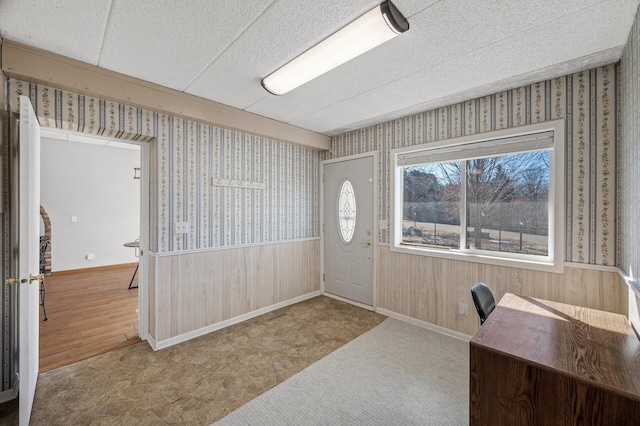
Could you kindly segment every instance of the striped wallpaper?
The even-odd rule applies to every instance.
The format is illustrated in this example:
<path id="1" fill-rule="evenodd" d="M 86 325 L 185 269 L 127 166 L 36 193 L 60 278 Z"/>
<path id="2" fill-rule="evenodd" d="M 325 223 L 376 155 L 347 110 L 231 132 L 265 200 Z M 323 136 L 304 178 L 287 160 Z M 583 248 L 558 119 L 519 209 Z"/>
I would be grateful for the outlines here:
<path id="1" fill-rule="evenodd" d="M 557 119 L 565 119 L 566 133 L 566 261 L 585 264 L 616 265 L 616 155 L 619 72 L 617 64 L 607 66 L 578 73 L 451 105 L 340 135 L 333 138 L 331 151 L 325 158 L 336 158 L 376 150 L 380 153 L 378 168 L 378 219 L 388 219 L 390 215 L 390 153 L 391 149 Z M 389 230 L 379 230 L 378 242 L 389 243 Z"/>
<path id="2" fill-rule="evenodd" d="M 0 343 L 2 364 L 0 387 L 0 392 L 8 391 L 12 386 L 15 375 L 12 373 L 16 371 L 14 352 L 16 337 L 10 332 L 16 324 L 12 320 L 11 309 L 16 301 L 10 296 L 18 291 L 6 285 L 2 285 L 0 290 L 1 298 L 0 304 L 2 339 Z M 3 254 L 3 280 L 10 274 L 12 258 L 11 259 L 12 248 L 10 243 L 9 202 L 9 173 L 8 160 L 3 160 L 2 165 L 1 177 L 2 185 L 2 202 L 0 218 L 2 228 Z M 9 158 L 9 141 L 7 109 L 7 86 L 3 75 L 0 79 L 0 142 L 0 156 L 5 159 Z"/>
<path id="3" fill-rule="evenodd" d="M 623 113 L 621 118 L 620 163 L 619 175 L 620 185 L 620 217 L 622 242 L 620 246 L 619 265 L 626 275 L 637 281 L 640 277 L 640 198 L 637 193 L 640 186 L 640 10 L 636 15 L 635 22 L 631 30 L 621 61 L 621 109 Z"/>
<path id="4" fill-rule="evenodd" d="M 152 208 L 155 248 L 158 253 L 303 239 L 319 236 L 319 214 L 317 202 L 319 195 L 319 152 L 313 149 L 147 110 L 44 86 L 10 79 L 10 109 L 17 112 L 19 96 L 23 94 L 30 98 L 42 126 L 139 141 L 150 141 L 155 138 L 155 150 L 152 154 L 152 185 L 154 204 Z M 188 234 L 174 234 L 175 222 L 188 222 Z"/>

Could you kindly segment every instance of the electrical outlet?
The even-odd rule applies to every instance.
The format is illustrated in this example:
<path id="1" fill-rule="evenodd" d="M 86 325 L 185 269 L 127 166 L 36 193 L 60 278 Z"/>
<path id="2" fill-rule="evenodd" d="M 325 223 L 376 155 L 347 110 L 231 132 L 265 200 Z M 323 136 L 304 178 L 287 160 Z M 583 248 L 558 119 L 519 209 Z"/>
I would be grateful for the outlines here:
<path id="1" fill-rule="evenodd" d="M 184 234 L 188 232 L 188 230 L 189 222 L 175 222 L 174 230 L 175 234 Z"/>
<path id="2" fill-rule="evenodd" d="M 458 311 L 460 316 L 467 316 L 467 311 L 468 307 L 466 303 L 460 302 L 459 305 L 459 309 Z"/>

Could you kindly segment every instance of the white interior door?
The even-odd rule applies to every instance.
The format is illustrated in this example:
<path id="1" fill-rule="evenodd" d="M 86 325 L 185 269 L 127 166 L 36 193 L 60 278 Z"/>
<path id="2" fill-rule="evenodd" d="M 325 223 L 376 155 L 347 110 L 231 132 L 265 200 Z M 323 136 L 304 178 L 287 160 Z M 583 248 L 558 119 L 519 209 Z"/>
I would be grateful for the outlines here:
<path id="1" fill-rule="evenodd" d="M 19 183 L 19 239 L 18 243 L 19 269 L 19 303 L 18 321 L 19 347 L 18 361 L 19 383 L 19 425 L 28 425 L 34 398 L 39 366 L 39 282 L 32 279 L 39 274 L 40 188 L 40 128 L 29 99 L 23 96 L 20 99 Z"/>
<path id="2" fill-rule="evenodd" d="M 373 245 L 374 205 L 373 156 L 355 159 L 329 163 L 324 165 L 324 292 L 329 293 L 373 307 Z"/>

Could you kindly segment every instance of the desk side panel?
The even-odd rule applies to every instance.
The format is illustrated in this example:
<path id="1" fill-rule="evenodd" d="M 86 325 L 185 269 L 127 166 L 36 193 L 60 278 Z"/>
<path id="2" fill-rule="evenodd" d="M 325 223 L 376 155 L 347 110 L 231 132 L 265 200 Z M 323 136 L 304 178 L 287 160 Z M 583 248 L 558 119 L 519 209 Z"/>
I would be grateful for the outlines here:
<path id="1" fill-rule="evenodd" d="M 574 425 L 579 424 L 606 425 L 636 425 L 640 415 L 640 400 L 631 399 L 557 373 L 530 365 L 523 361 L 505 356 L 472 343 L 470 350 L 470 425 L 533 425 Z"/>

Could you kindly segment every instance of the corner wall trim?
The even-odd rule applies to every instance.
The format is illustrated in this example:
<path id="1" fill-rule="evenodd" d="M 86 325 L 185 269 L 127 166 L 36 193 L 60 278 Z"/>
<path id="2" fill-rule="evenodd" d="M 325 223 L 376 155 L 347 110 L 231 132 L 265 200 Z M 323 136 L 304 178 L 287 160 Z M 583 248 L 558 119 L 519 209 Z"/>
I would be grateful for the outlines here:
<path id="1" fill-rule="evenodd" d="M 626 275 L 626 273 L 620 269 L 618 269 L 618 273 L 620 277 L 637 297 L 640 298 L 640 287 L 637 280 L 635 280 L 631 277 Z"/>
<path id="2" fill-rule="evenodd" d="M 573 262 L 569 262 L 565 261 L 563 266 L 577 269 L 581 269 L 601 271 L 606 272 L 618 272 L 621 270 L 615 266 L 605 265 L 589 264 L 585 264 Z"/>
<path id="3" fill-rule="evenodd" d="M 148 251 L 148 254 L 157 258 L 193 254 L 204 253 L 218 251 L 238 249 L 285 244 L 289 244 L 320 240 L 320 237 L 312 237 L 308 238 L 285 240 L 245 244 L 241 244 L 229 246 L 182 250 L 165 252 L 156 252 Z"/>
<path id="4" fill-rule="evenodd" d="M 391 311 L 382 308 L 378 308 L 376 312 L 420 327 L 442 334 L 467 342 L 471 340 L 472 336 L 449 329 L 430 323 L 407 316 Z"/>
<path id="5" fill-rule="evenodd" d="M 157 345 L 155 340 L 152 336 L 148 335 L 147 338 L 147 342 L 151 348 L 155 351 L 158 349 L 156 349 Z"/>
<path id="6" fill-rule="evenodd" d="M 173 337 L 156 342 L 151 336 L 148 336 L 148 342 L 154 351 L 166 348 L 204 335 L 253 318 L 278 309 L 307 300 L 321 295 L 321 291 L 315 291 L 310 293 L 290 299 L 244 314 L 189 332 Z"/>

